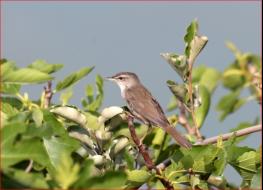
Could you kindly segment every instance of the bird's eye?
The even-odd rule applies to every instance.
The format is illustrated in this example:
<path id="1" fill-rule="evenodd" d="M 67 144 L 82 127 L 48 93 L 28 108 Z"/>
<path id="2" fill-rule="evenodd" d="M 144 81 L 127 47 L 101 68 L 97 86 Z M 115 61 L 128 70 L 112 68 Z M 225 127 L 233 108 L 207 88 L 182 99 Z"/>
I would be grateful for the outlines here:
<path id="1" fill-rule="evenodd" d="M 123 80 L 124 78 L 123 77 L 119 77 L 119 80 Z"/>

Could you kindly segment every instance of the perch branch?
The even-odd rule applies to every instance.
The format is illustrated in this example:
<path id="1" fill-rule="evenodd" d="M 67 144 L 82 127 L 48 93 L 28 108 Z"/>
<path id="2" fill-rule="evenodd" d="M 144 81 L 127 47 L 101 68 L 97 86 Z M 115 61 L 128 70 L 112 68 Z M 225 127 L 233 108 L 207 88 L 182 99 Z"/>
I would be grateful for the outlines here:
<path id="1" fill-rule="evenodd" d="M 154 164 L 154 163 L 150 157 L 150 156 L 145 147 L 140 140 L 136 134 L 136 132 L 133 123 L 133 115 L 132 117 L 129 113 L 128 115 L 128 127 L 130 131 L 131 136 L 134 142 L 138 148 L 140 153 L 143 157 L 147 168 L 150 170 L 154 169 L 155 170 L 157 175 L 160 176 L 161 176 L 161 172 Z M 173 190 L 174 189 L 172 184 L 167 180 L 164 178 L 158 177 L 158 178 L 164 186 L 165 188 L 169 190 Z"/>
<path id="2" fill-rule="evenodd" d="M 209 138 L 208 138 L 201 142 L 199 142 L 193 145 L 206 145 L 216 143 L 219 137 L 223 137 L 222 138 L 223 141 L 227 140 L 235 134 L 237 137 L 242 136 L 244 136 L 253 133 L 258 132 L 262 130 L 262 126 L 260 125 L 257 125 L 253 126 L 243 129 L 233 132 L 224 134 L 222 135 L 216 136 Z M 170 159 L 166 159 L 161 163 L 156 166 L 157 169 L 162 170 L 163 170 L 171 164 L 171 160 Z"/>
<path id="3" fill-rule="evenodd" d="M 201 142 L 195 143 L 195 145 L 205 145 L 212 144 L 216 143 L 219 138 L 222 138 L 223 141 L 227 140 L 234 135 L 238 137 L 241 136 L 247 135 L 252 133 L 257 132 L 262 130 L 262 126 L 261 125 L 257 125 L 255 126 L 249 127 L 247 128 L 232 132 L 221 135 L 216 136 L 209 138 L 206 139 Z"/>

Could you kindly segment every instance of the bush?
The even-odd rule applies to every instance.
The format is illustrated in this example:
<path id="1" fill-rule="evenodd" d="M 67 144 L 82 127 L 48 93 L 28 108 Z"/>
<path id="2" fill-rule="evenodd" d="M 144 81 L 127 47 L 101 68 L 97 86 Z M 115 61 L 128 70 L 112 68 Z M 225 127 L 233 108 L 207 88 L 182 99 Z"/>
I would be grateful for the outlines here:
<path id="1" fill-rule="evenodd" d="M 87 67 L 71 74 L 60 81 L 52 88 L 55 73 L 64 66 L 60 64 L 50 64 L 43 60 L 38 60 L 24 68 L 17 68 L 14 62 L 5 59 L 1 60 L 1 171 L 3 188 L 39 188 L 43 189 L 54 188 L 70 189 L 97 188 L 136 188 L 146 184 L 152 188 L 179 188 L 188 187 L 204 189 L 217 188 L 217 189 L 234 188 L 223 175 L 226 166 L 230 165 L 239 173 L 243 180 L 239 187 L 254 188 L 260 188 L 261 170 L 261 150 L 237 145 L 240 141 L 244 140 L 247 134 L 261 130 L 257 120 L 253 123 L 247 122 L 242 122 L 228 134 L 213 138 L 203 139 L 201 129 L 208 113 L 214 91 L 221 82 L 230 92 L 222 97 L 216 106 L 220 116 L 220 120 L 224 120 L 246 103 L 252 100 L 261 102 L 261 66 L 259 56 L 249 53 L 241 53 L 231 42 L 226 45 L 235 53 L 235 59 L 226 70 L 222 72 L 204 65 L 193 67 L 196 58 L 205 46 L 208 40 L 206 36 L 198 35 L 198 21 L 193 21 L 188 27 L 184 39 L 186 46 L 184 54 L 166 53 L 161 54 L 182 79 L 181 85 L 168 79 L 167 84 L 173 94 L 172 100 L 167 109 L 172 113 L 168 118 L 171 124 L 185 128 L 187 132 L 186 136 L 194 145 L 191 150 L 184 149 L 171 141 L 171 137 L 159 128 L 155 128 L 143 140 L 145 147 L 141 148 L 133 139 L 144 137 L 149 127 L 135 122 L 133 126 L 127 126 L 127 108 L 113 106 L 99 111 L 103 100 L 103 78 L 98 74 L 96 78 L 96 88 L 90 84 L 85 87 L 86 97 L 81 100 L 82 108 L 67 104 L 69 100 L 73 95 L 72 86 L 91 72 L 94 67 Z M 19 88 L 23 85 L 42 84 L 48 82 L 38 100 L 30 100 L 28 93 L 21 94 Z M 52 96 L 56 93 L 60 93 L 60 102 L 52 102 Z M 240 97 L 241 92 L 247 89 L 251 90 L 249 97 Z M 145 156 L 149 156 L 154 165 L 152 170 L 148 168 L 149 160 L 145 160 Z M 135 128 L 136 136 L 130 134 L 131 127 Z"/>

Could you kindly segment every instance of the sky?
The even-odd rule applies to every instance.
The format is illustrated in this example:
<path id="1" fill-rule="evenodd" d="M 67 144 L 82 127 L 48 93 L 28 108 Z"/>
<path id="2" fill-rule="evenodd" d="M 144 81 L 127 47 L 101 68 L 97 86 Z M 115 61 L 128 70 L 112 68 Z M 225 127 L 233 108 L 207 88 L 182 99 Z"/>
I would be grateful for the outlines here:
<path id="1" fill-rule="evenodd" d="M 135 72 L 160 103 L 162 107 L 166 107 L 172 95 L 165 83 L 169 79 L 181 82 L 179 77 L 159 54 L 163 52 L 174 52 L 181 54 L 184 50 L 183 36 L 186 28 L 194 18 L 198 19 L 200 34 L 208 36 L 209 42 L 196 61 L 195 65 L 204 64 L 222 71 L 234 60 L 234 56 L 225 45 L 225 41 L 231 41 L 242 51 L 260 54 L 261 46 L 260 3 L 255 1 L 239 2 L 209 2 L 205 1 L 195 2 L 137 2 L 73 2 L 10 2 L 4 1 L 2 5 L 1 32 L 2 36 L 1 47 L 1 55 L 7 59 L 15 61 L 18 67 L 23 67 L 38 59 L 43 59 L 50 63 L 64 63 L 64 68 L 55 75 L 57 81 L 62 79 L 67 75 L 84 67 L 96 66 L 94 71 L 74 87 L 74 94 L 69 104 L 80 106 L 81 99 L 84 95 L 84 89 L 87 84 L 94 84 L 96 74 L 103 76 L 110 76 L 121 71 Z M 260 106 L 254 102 L 247 104 L 234 114 L 225 119 L 222 123 L 218 120 L 219 114 L 215 111 L 215 107 L 221 96 L 229 92 L 220 85 L 215 92 L 209 114 L 201 130 L 202 134 L 208 137 L 228 132 L 231 128 L 236 127 L 238 123 L 245 121 L 252 121 L 260 115 Z M 121 97 L 119 88 L 115 84 L 105 82 L 105 99 L 102 108 L 115 105 L 121 106 L 125 104 Z M 43 85 L 29 85 L 23 88 L 23 92 L 29 92 L 31 98 L 38 99 L 43 89 Z M 257 148 L 261 138 L 259 133 L 250 135 L 241 145 L 246 145 Z M 234 183 L 238 184 L 241 179 L 230 167 L 224 175 L 231 176 Z M 58 101 L 60 95 L 54 95 L 54 102 Z"/>

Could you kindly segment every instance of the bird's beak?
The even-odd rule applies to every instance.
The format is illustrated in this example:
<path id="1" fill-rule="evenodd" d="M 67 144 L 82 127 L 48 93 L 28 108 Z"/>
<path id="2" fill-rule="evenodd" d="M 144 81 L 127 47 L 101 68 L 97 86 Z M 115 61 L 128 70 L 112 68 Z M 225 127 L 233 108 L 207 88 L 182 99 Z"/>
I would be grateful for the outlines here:
<path id="1" fill-rule="evenodd" d="M 115 79 L 111 77 L 106 77 L 103 79 L 110 81 L 115 81 Z"/>

